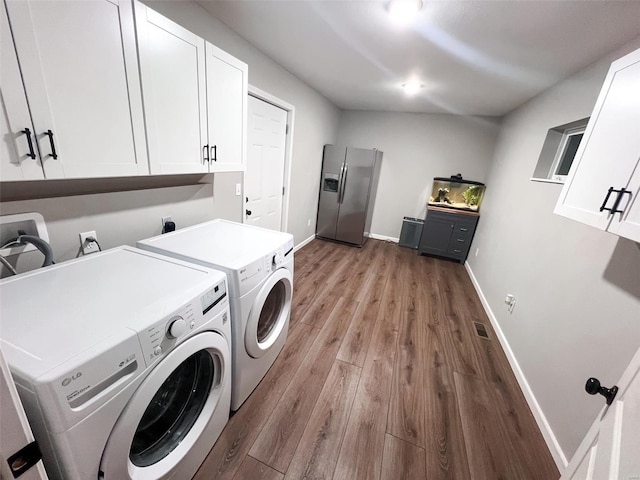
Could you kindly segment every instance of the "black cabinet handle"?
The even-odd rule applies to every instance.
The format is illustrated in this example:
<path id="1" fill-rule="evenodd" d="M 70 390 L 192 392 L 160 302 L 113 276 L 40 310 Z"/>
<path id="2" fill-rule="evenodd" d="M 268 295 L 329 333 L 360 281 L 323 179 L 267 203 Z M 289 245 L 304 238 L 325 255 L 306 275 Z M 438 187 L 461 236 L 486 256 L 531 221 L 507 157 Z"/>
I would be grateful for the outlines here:
<path id="1" fill-rule="evenodd" d="M 619 210 L 618 207 L 619 206 L 623 196 L 626 194 L 632 195 L 631 191 L 626 190 L 626 188 L 623 188 L 618 191 L 618 194 L 615 201 L 612 210 L 611 208 L 611 213 L 613 214 L 618 213 L 622 213 L 625 211 L 623 210 Z"/>
<path id="2" fill-rule="evenodd" d="M 602 204 L 599 210 L 601 212 L 605 210 L 609 211 L 612 214 L 619 213 L 623 213 L 623 210 L 618 210 L 618 207 L 625 193 L 626 194 L 632 195 L 631 191 L 626 190 L 626 188 L 616 189 L 613 187 L 609 187 L 608 191 Z M 606 208 L 606 205 L 610 197 L 613 192 L 617 193 L 616 199 L 612 208 Z"/>
<path id="3" fill-rule="evenodd" d="M 252 214 L 251 210 L 246 209 L 245 212 L 247 216 L 250 216 Z"/>
<path id="4" fill-rule="evenodd" d="M 26 155 L 32 159 L 35 159 L 36 157 L 35 153 L 31 136 L 31 132 L 29 128 L 26 128 L 20 132 L 26 135 L 29 149 L 29 154 Z"/>
<path id="5" fill-rule="evenodd" d="M 609 199 L 611 194 L 614 190 L 614 188 L 613 187 L 609 187 L 609 188 L 606 195 L 604 200 L 599 210 L 601 212 L 605 210 L 609 210 L 611 209 L 606 209 L 605 207 Z"/>
<path id="6" fill-rule="evenodd" d="M 209 150 L 208 145 L 204 145 L 202 149 L 203 160 L 203 164 L 210 161 L 209 154 Z"/>
<path id="7" fill-rule="evenodd" d="M 53 133 L 50 129 L 43 133 L 49 137 L 51 151 L 50 155 L 53 159 L 57 159 L 58 157 L 56 151 L 54 142 L 53 138 L 54 134 Z"/>
<path id="8" fill-rule="evenodd" d="M 585 387 L 585 391 L 591 395 L 595 395 L 598 394 L 603 395 L 606 399 L 606 404 L 611 405 L 618 391 L 618 387 L 614 386 L 610 389 L 602 386 L 597 378 L 592 377 L 587 380 Z"/>
<path id="9" fill-rule="evenodd" d="M 211 157 L 214 162 L 217 162 L 217 145 L 214 145 L 211 147 L 212 151 Z"/>

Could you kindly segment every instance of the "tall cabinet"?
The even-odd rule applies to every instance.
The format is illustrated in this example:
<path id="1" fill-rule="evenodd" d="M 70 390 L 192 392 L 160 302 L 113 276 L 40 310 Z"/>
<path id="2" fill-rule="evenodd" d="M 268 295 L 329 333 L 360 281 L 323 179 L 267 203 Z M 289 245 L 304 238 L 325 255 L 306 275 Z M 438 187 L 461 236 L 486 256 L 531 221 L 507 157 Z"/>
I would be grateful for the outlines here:
<path id="1" fill-rule="evenodd" d="M 182 27 L 142 4 L 136 3 L 135 8 L 138 36 L 146 129 L 149 145 L 150 169 L 152 174 L 181 173 L 197 173 L 244 170 L 245 162 L 246 116 L 247 105 L 248 71 L 247 65 Z"/>
<path id="2" fill-rule="evenodd" d="M 4 106 L 3 133 L 4 150 L 15 154 L 2 161 L 2 180 L 137 175 L 148 173 L 141 95 L 137 66 L 136 42 L 132 3 L 126 0 L 101 0 L 86 2 L 8 0 L 3 4 L 2 61 L 3 72 L 1 89 Z M 17 72 L 21 73 L 22 82 L 16 81 Z M 5 64 L 9 67 L 5 78 Z"/>
<path id="3" fill-rule="evenodd" d="M 640 135 L 638 129 L 640 121 L 640 49 L 612 63 L 565 184 L 555 209 L 556 213 L 609 232 L 640 242 L 640 145 Z"/>

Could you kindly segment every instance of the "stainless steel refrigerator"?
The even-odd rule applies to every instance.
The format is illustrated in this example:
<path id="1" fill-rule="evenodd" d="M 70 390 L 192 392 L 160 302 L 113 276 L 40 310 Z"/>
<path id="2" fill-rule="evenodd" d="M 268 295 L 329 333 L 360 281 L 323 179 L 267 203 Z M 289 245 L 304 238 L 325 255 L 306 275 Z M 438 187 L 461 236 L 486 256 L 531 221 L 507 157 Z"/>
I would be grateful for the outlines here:
<path id="1" fill-rule="evenodd" d="M 325 145 L 324 150 L 316 229 L 316 237 L 338 241 L 358 246 L 363 246 L 369 234 L 382 157 L 382 151 L 347 147 L 339 147 L 332 145 Z"/>

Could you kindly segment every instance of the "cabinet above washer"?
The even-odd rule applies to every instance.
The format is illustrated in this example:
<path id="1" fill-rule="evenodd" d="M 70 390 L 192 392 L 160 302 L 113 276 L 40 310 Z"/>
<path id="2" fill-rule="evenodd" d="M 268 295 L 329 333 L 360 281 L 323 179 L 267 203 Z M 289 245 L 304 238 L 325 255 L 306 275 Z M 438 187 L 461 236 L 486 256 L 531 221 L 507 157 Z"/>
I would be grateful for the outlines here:
<path id="1" fill-rule="evenodd" d="M 2 128 L 3 158 L 1 162 L 2 180 L 26 180 L 46 178 L 69 178 L 143 175 L 148 173 L 141 95 L 138 72 L 133 8 L 130 0 L 79 2 L 24 1 L 6 1 L 2 8 L 2 102 L 4 106 Z"/>
<path id="2" fill-rule="evenodd" d="M 88 2 L 9 0 L 2 5 L 1 46 L 2 76 L 0 85 L 2 109 L 0 121 L 0 181 L 219 172 L 244 170 L 248 73 L 247 65 L 138 2 L 130 0 L 99 0 Z"/>
<path id="3" fill-rule="evenodd" d="M 182 173 L 199 173 L 244 170 L 245 158 L 246 120 L 248 85 L 248 69 L 247 65 L 141 3 L 136 2 L 135 7 L 146 130 L 148 140 L 150 169 L 152 174 Z"/>

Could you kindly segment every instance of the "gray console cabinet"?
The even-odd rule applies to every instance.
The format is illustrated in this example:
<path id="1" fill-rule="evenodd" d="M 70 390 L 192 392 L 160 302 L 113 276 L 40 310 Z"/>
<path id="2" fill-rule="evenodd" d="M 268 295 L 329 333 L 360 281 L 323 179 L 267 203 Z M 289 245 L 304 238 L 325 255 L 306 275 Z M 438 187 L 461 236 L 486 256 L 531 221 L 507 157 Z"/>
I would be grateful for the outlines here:
<path id="1" fill-rule="evenodd" d="M 477 224 L 480 215 L 472 213 L 453 211 L 447 211 L 443 209 L 434 210 L 430 208 L 427 212 L 418 250 L 419 254 L 434 255 L 452 259 L 462 263 L 466 260 Z"/>

